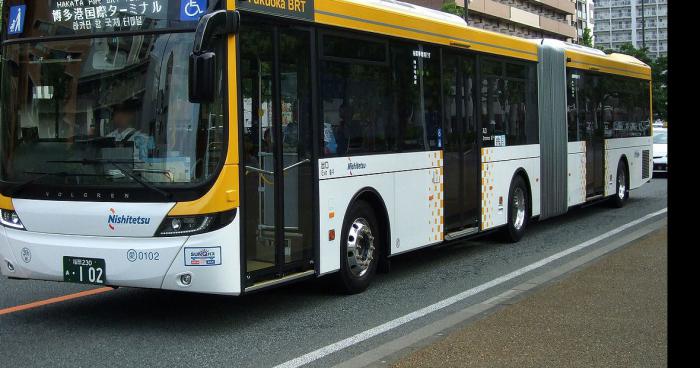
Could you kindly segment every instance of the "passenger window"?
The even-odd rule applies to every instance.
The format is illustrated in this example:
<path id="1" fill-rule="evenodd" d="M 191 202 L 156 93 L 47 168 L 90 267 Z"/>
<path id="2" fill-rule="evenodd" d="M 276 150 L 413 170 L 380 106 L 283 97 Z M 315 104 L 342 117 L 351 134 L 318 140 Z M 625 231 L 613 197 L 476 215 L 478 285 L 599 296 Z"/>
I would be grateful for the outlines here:
<path id="1" fill-rule="evenodd" d="M 432 48 L 414 44 L 394 43 L 391 48 L 391 56 L 394 73 L 393 78 L 393 89 L 395 101 L 393 114 L 398 126 L 398 142 L 400 151 L 417 151 L 438 148 L 441 121 L 440 78 L 440 69 L 439 50 Z"/>
<path id="2" fill-rule="evenodd" d="M 632 78 L 586 72 L 581 70 L 571 70 L 568 74 L 568 97 L 569 141 L 581 141 L 591 139 L 597 134 L 603 134 L 607 139 L 645 136 L 651 135 L 649 115 L 649 82 Z"/>
<path id="3" fill-rule="evenodd" d="M 651 122 L 650 99 L 650 81 L 643 81 L 638 82 L 640 83 L 641 99 L 640 106 L 642 107 L 641 116 L 641 120 L 643 124 L 641 132 L 642 136 L 652 136 L 651 128 L 652 124 Z"/>
<path id="4" fill-rule="evenodd" d="M 482 105 L 482 125 L 485 130 L 484 134 L 482 138 L 484 146 L 489 147 L 504 145 L 507 143 L 501 139 L 504 133 L 504 82 L 501 77 L 502 73 L 500 66 L 496 67 L 493 62 L 484 62 L 482 68 L 481 107 Z M 494 143 L 497 135 L 499 140 L 498 144 Z"/>
<path id="5" fill-rule="evenodd" d="M 538 130 L 536 71 L 534 65 L 529 65 L 489 60 L 483 60 L 482 65 L 482 85 L 481 89 L 482 109 L 482 121 L 486 132 L 481 136 L 486 147 L 496 147 L 538 143 Z"/>
<path id="6" fill-rule="evenodd" d="M 573 71 L 569 71 L 567 81 L 567 112 L 568 134 L 568 141 L 571 142 L 581 141 L 585 139 L 581 134 L 579 128 L 579 124 L 584 124 L 586 117 L 586 95 L 583 89 L 584 79 L 584 74 L 575 70 Z"/>
<path id="7" fill-rule="evenodd" d="M 324 35 L 321 68 L 321 83 L 323 138 L 323 151 L 326 156 L 342 156 L 390 151 L 393 143 L 389 115 L 391 110 L 390 91 L 390 74 L 386 56 L 386 43 L 347 38 L 334 35 Z"/>
<path id="8" fill-rule="evenodd" d="M 416 44 L 372 40 L 361 37 L 351 38 L 330 33 L 322 35 L 321 71 L 322 125 L 322 149 L 325 156 L 340 156 L 401 151 L 421 151 L 431 149 L 440 149 L 442 145 L 441 132 L 442 109 L 441 104 L 440 57 L 439 49 Z"/>
<path id="9" fill-rule="evenodd" d="M 428 141 L 429 149 L 432 150 L 442 149 L 442 130 L 441 126 L 442 116 L 442 110 L 441 89 L 440 54 L 439 49 L 423 46 L 420 49 L 422 61 L 423 104 L 423 113 L 425 117 L 425 123 Z"/>

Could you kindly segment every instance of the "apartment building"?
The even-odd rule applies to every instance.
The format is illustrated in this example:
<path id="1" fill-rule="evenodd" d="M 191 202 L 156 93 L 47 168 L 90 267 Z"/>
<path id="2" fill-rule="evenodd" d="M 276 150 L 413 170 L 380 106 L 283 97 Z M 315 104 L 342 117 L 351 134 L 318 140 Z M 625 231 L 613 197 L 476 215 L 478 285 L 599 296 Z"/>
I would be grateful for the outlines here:
<path id="1" fill-rule="evenodd" d="M 566 41 L 575 42 L 578 38 L 576 26 L 576 0 L 471 0 L 468 5 L 469 25 L 497 32 L 529 38 L 553 38 Z M 410 3 L 435 9 L 441 9 L 444 0 L 402 0 Z M 455 0 L 457 6 L 464 7 L 464 0 Z"/>
<path id="2" fill-rule="evenodd" d="M 585 29 L 589 28 L 592 37 L 594 33 L 594 4 L 593 0 L 576 0 L 576 20 L 577 38 L 581 41 Z"/>
<path id="3" fill-rule="evenodd" d="M 596 0 L 594 11 L 595 27 L 594 34 L 596 46 L 613 49 L 618 49 L 622 44 L 630 43 L 637 48 L 648 47 L 650 57 L 667 56 L 667 29 L 668 25 L 667 16 L 667 0 L 628 0 Z"/>

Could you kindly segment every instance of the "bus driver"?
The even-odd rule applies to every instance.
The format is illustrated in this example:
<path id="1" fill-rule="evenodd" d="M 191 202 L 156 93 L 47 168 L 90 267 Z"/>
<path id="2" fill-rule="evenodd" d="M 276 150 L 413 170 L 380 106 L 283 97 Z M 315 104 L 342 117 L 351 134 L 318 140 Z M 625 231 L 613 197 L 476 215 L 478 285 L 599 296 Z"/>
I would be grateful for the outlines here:
<path id="1" fill-rule="evenodd" d="M 128 104 L 121 104 L 114 107 L 112 119 L 115 129 L 106 135 L 106 137 L 112 137 L 118 145 L 123 146 L 127 142 L 133 142 L 134 154 L 135 159 L 143 160 L 148 157 L 148 151 L 154 148 L 154 143 L 151 137 L 142 133 L 134 127 L 138 110 L 135 106 Z"/>

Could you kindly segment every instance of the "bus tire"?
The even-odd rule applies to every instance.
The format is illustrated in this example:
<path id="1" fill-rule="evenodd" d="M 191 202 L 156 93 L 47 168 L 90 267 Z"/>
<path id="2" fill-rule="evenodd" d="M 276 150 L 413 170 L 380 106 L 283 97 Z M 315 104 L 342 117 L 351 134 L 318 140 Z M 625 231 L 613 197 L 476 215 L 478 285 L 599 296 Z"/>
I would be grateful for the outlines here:
<path id="1" fill-rule="evenodd" d="M 507 241 L 512 242 L 518 242 L 522 237 L 529 222 L 531 211 L 529 190 L 522 176 L 517 174 L 513 179 L 510 186 L 508 200 L 508 220 L 504 234 Z"/>
<path id="2" fill-rule="evenodd" d="M 629 197 L 628 173 L 627 172 L 626 165 L 622 159 L 618 164 L 616 179 L 615 192 L 611 200 L 611 205 L 615 208 L 622 208 L 626 203 Z"/>
<path id="3" fill-rule="evenodd" d="M 369 285 L 376 272 L 383 240 L 375 212 L 370 204 L 362 200 L 358 200 L 352 206 L 345 217 L 341 234 L 340 270 L 337 282 L 340 289 L 347 294 L 355 294 L 364 291 Z"/>

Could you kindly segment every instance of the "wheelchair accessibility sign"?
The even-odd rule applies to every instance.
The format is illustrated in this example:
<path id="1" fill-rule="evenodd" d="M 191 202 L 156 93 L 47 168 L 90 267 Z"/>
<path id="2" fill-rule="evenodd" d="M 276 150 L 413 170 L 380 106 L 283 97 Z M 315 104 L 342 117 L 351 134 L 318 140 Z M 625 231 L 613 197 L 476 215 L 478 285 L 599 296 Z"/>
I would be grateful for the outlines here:
<path id="1" fill-rule="evenodd" d="M 24 29 L 26 9 L 26 5 L 19 5 L 10 7 L 10 12 L 8 22 L 8 35 L 13 35 L 22 34 Z"/>
<path id="2" fill-rule="evenodd" d="M 180 21 L 196 21 L 204 15 L 207 10 L 208 4 L 208 0 L 181 0 L 180 13 Z"/>

